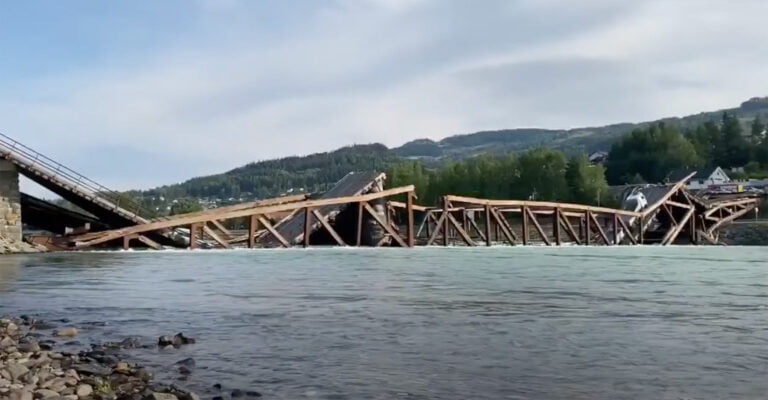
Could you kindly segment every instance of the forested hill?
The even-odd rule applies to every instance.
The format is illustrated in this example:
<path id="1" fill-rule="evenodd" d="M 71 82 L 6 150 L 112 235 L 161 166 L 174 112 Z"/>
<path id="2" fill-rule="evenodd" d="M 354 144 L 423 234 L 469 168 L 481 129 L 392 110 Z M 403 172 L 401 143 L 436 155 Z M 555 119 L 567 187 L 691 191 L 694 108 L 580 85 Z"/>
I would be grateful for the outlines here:
<path id="1" fill-rule="evenodd" d="M 519 151 L 540 146 L 550 147 L 563 150 L 569 153 L 581 151 L 589 153 L 598 150 L 608 150 L 613 142 L 625 134 L 636 128 L 643 128 L 658 122 L 666 122 L 684 128 L 696 126 L 709 121 L 719 121 L 724 111 L 734 115 L 746 125 L 756 116 L 765 117 L 768 113 L 768 97 L 749 99 L 736 108 L 701 113 L 680 118 L 676 117 L 639 123 L 622 123 L 599 127 L 580 128 L 565 130 L 527 129 L 510 129 L 494 131 L 487 131 L 448 137 L 439 141 L 421 139 L 409 142 L 392 150 L 397 154 L 404 157 L 446 157 L 461 158 L 477 154 L 490 153 L 500 154 Z"/>
<path id="2" fill-rule="evenodd" d="M 369 144 L 345 147 L 332 152 L 314 154 L 301 157 L 296 156 L 251 163 L 221 174 L 194 178 L 182 183 L 157 188 L 144 191 L 133 191 L 128 194 L 140 200 L 147 211 L 155 210 L 160 215 L 170 210 L 174 200 L 191 198 L 199 200 L 204 206 L 212 206 L 277 196 L 288 193 L 312 193 L 324 191 L 350 171 L 372 170 L 383 171 L 400 158 L 382 144 Z"/>
<path id="3" fill-rule="evenodd" d="M 436 142 L 426 139 L 412 141 L 398 148 L 390 149 L 381 144 L 358 145 L 345 147 L 335 151 L 299 157 L 289 157 L 252 163 L 221 174 L 191 179 L 183 183 L 165 186 L 145 191 L 132 191 L 131 195 L 142 200 L 147 210 L 154 210 L 160 214 L 167 213 L 175 200 L 185 198 L 199 200 L 205 207 L 274 196 L 292 192 L 311 192 L 324 191 L 351 170 L 384 170 L 405 158 L 419 158 L 428 166 L 437 166 L 447 159 L 459 159 L 486 153 L 497 154 L 521 151 L 542 146 L 560 149 L 569 154 L 599 150 L 609 150 L 612 143 L 635 128 L 646 127 L 655 122 L 663 121 L 684 128 L 696 126 L 708 121 L 719 121 L 725 111 L 733 115 L 746 126 L 757 116 L 768 121 L 768 98 L 754 98 L 733 109 L 708 112 L 681 118 L 673 118 L 636 124 L 625 123 L 593 128 L 582 128 L 566 130 L 516 129 L 480 132 L 471 134 L 452 136 Z"/>

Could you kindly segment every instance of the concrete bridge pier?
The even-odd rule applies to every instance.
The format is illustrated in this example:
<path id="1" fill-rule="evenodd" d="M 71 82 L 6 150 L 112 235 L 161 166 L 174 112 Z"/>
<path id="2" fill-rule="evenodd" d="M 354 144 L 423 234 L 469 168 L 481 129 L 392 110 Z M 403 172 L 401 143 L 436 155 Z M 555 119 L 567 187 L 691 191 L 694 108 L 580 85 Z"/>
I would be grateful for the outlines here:
<path id="1" fill-rule="evenodd" d="M 0 239 L 10 244 L 22 242 L 22 232 L 21 203 L 19 185 L 19 173 L 16 167 L 12 162 L 0 158 Z"/>

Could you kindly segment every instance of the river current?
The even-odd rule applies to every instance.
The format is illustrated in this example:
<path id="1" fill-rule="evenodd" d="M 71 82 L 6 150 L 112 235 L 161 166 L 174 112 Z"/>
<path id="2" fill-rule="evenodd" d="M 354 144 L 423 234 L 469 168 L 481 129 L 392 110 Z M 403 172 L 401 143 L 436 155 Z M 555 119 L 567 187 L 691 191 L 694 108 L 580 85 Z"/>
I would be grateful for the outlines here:
<path id="1" fill-rule="evenodd" d="M 80 329 L 80 346 L 135 336 L 152 345 L 158 336 L 182 332 L 199 342 L 176 350 L 160 350 L 153 346 L 128 351 L 131 359 L 151 366 L 162 379 L 175 383 L 179 376 L 172 364 L 191 356 L 197 363 L 188 381 L 177 381 L 209 399 L 215 394 L 212 385 L 259 391 L 268 399 L 768 399 L 768 247 L 590 247 L 526 248 L 309 249 L 234 251 L 67 253 L 0 257 L 0 314 L 27 314 Z"/>

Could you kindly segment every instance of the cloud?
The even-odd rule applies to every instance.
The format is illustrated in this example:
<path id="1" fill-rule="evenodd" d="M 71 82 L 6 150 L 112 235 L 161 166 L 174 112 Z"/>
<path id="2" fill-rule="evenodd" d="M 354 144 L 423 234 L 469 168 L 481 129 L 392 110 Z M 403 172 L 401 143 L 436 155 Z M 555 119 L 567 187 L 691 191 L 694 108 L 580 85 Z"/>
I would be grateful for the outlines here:
<path id="1" fill-rule="evenodd" d="M 126 52 L 106 51 L 102 60 L 93 52 L 116 27 L 107 22 L 85 27 L 80 39 L 89 52 L 68 58 L 60 70 L 55 59 L 34 60 L 51 66 L 44 72 L 0 80 L 0 130 L 118 189 L 169 183 L 202 174 L 220 172 L 254 160 L 329 150 L 347 144 L 379 141 L 392 146 L 420 137 L 436 138 L 480 130 L 532 126 L 558 128 L 643 120 L 732 106 L 749 97 L 768 93 L 762 70 L 768 54 L 761 17 L 768 14 L 768 3 L 746 0 L 737 7 L 725 0 L 638 1 L 588 0 L 577 4 L 562 0 L 476 1 L 401 0 L 262 2 L 200 0 L 176 22 L 167 8 L 158 9 L 148 18 L 165 23 L 132 27 L 134 32 L 148 31 L 157 38 L 149 46 L 144 33 L 136 43 L 125 37 L 118 43 Z M 11 47 L 6 57 L 22 57 Z"/>

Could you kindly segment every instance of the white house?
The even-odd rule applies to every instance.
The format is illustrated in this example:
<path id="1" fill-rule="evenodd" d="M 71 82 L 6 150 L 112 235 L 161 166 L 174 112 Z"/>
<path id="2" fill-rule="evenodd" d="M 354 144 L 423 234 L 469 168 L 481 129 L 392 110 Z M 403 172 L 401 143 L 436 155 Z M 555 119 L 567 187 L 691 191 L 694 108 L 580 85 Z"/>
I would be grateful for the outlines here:
<path id="1" fill-rule="evenodd" d="M 697 171 L 696 174 L 687 181 L 687 188 L 693 190 L 699 190 L 706 189 L 710 187 L 725 184 L 732 181 L 721 167 L 709 167 L 707 168 L 703 168 Z M 681 180 L 692 173 L 694 171 L 686 170 L 678 170 L 671 173 L 668 179 L 669 182 L 676 182 Z"/>

